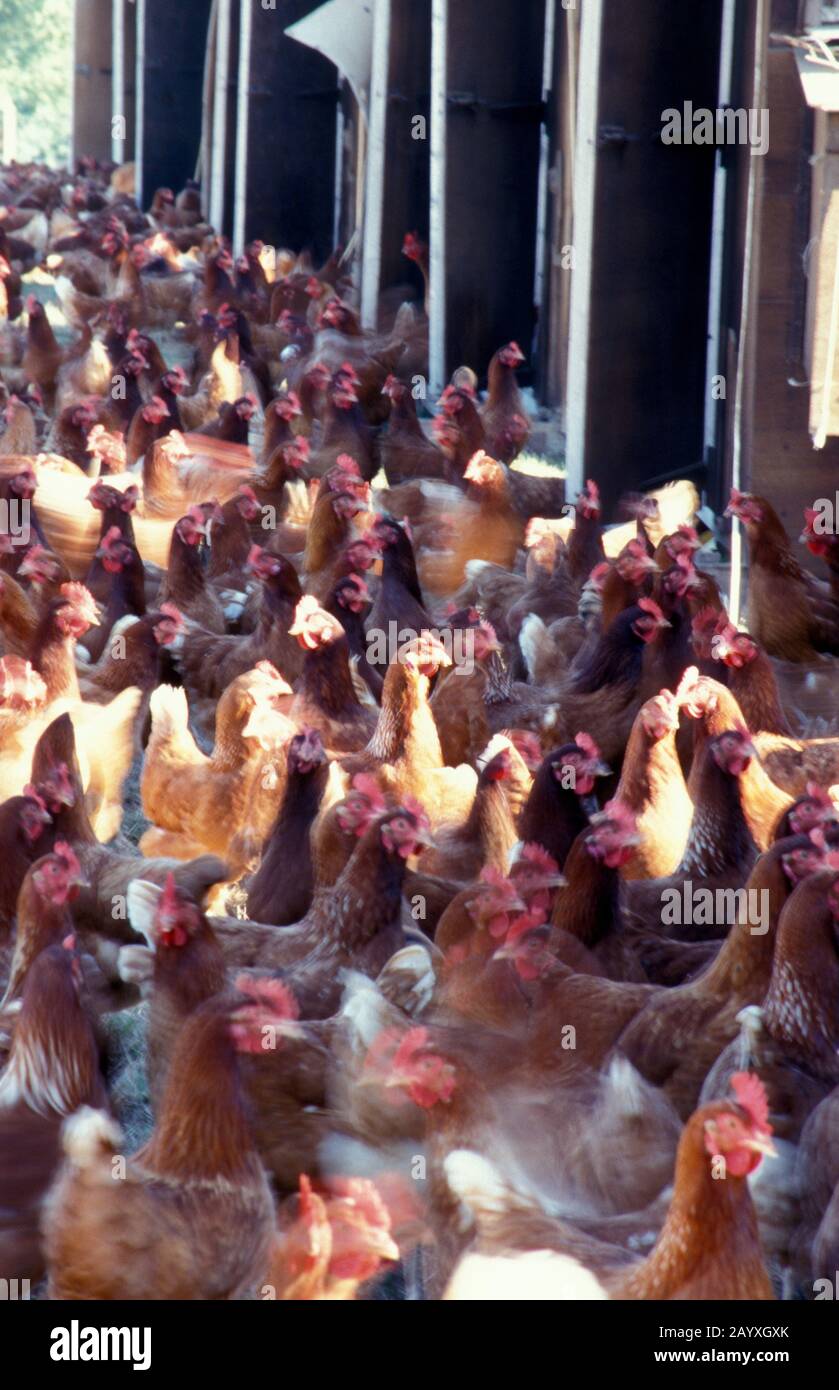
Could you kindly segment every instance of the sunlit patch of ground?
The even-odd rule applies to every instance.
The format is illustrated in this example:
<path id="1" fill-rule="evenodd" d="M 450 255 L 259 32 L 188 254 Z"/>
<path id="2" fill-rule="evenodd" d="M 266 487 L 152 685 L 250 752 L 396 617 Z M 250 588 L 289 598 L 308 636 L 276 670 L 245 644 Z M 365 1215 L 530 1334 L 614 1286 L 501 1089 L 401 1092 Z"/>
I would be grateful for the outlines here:
<path id="1" fill-rule="evenodd" d="M 566 471 L 564 463 L 535 453 L 523 452 L 516 458 L 511 466 L 513 470 L 533 476 L 560 477 L 566 476 Z"/>

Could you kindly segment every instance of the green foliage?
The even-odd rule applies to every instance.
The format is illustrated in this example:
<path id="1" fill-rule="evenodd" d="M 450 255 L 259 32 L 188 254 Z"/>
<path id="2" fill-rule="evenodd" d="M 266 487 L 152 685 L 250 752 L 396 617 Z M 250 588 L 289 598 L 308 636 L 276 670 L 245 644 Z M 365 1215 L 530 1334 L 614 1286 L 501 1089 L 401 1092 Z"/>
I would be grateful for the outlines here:
<path id="1" fill-rule="evenodd" d="M 36 159 L 55 164 L 65 163 L 69 153 L 73 0 L 0 0 L 0 87 L 11 94 L 18 112 L 17 157 L 23 161 Z"/>

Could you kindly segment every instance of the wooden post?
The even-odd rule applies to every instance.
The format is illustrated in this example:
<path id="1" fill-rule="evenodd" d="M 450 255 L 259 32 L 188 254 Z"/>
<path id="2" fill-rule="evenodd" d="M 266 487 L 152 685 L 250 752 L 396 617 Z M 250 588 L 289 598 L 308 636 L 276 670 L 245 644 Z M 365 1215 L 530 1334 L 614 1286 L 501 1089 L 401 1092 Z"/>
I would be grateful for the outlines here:
<path id="1" fill-rule="evenodd" d="M 582 488 L 587 468 L 586 451 L 587 400 L 593 256 L 595 192 L 600 72 L 603 22 L 603 0 L 586 0 L 582 14 L 580 42 L 573 202 L 574 206 L 568 363 L 567 412 L 566 495 L 571 497 Z"/>
<path id="2" fill-rule="evenodd" d="M 72 148 L 74 161 L 86 154 L 106 163 L 111 157 L 112 150 L 110 125 L 112 60 L 111 33 L 111 0 L 76 0 L 74 27 L 74 59 Z"/>
<path id="3" fill-rule="evenodd" d="M 430 146 L 429 255 L 428 313 L 429 317 L 429 385 L 432 396 L 436 397 L 441 393 L 447 378 L 446 334 L 446 252 L 447 126 L 448 38 L 448 0 L 432 0 Z"/>
<path id="4" fill-rule="evenodd" d="M 382 222 L 385 186 L 385 162 L 387 131 L 390 40 L 391 0 L 374 0 L 374 15 L 371 80 L 368 107 L 368 130 L 361 292 L 361 318 L 365 327 L 374 328 L 376 324 L 381 268 Z"/>
<path id="5" fill-rule="evenodd" d="M 221 230 L 224 226 L 227 124 L 228 111 L 227 88 L 229 77 L 231 37 L 231 0 L 217 0 L 217 25 L 215 47 L 215 62 L 213 96 L 213 116 L 210 163 L 210 180 L 209 220 L 216 229 Z"/>
<path id="6" fill-rule="evenodd" d="M 125 112 L 125 41 L 126 37 L 125 24 L 125 0 L 112 0 L 112 72 L 111 95 L 111 158 L 117 166 L 126 160 L 126 148 L 127 126 Z"/>
<path id="7" fill-rule="evenodd" d="M 828 434 L 824 449 L 814 449 L 810 430 L 815 422 L 811 392 L 823 379 L 817 358 L 818 344 L 807 339 L 818 330 L 814 314 L 820 287 L 825 291 L 823 330 L 827 342 L 832 284 L 833 230 L 822 223 L 825 175 L 830 177 L 830 146 L 822 144 L 813 119 L 821 115 L 807 104 L 794 53 L 766 35 L 795 33 L 802 8 L 793 0 L 774 0 L 764 8 L 762 93 L 753 91 L 757 19 L 752 16 L 745 64 L 746 90 L 736 96 L 737 105 L 765 107 L 770 111 L 769 155 L 752 159 L 746 150 L 734 171 L 732 201 L 742 210 L 735 249 L 740 258 L 731 269 L 734 289 L 727 322 L 743 357 L 742 404 L 739 418 L 741 487 L 768 497 L 792 538 L 800 534 L 803 507 L 834 496 L 839 468 L 839 438 Z M 745 330 L 741 322 L 749 179 L 754 165 L 761 176 L 754 202 L 750 285 Z M 796 546 L 796 558 L 823 574 L 823 560 L 812 559 L 804 546 Z"/>
<path id="8" fill-rule="evenodd" d="M 248 97 L 252 32 L 252 5 L 245 0 L 240 9 L 239 54 L 237 81 L 237 106 L 233 235 L 233 249 L 236 256 L 242 254 L 246 240 L 247 190 L 247 155 L 249 132 L 249 106 Z"/>

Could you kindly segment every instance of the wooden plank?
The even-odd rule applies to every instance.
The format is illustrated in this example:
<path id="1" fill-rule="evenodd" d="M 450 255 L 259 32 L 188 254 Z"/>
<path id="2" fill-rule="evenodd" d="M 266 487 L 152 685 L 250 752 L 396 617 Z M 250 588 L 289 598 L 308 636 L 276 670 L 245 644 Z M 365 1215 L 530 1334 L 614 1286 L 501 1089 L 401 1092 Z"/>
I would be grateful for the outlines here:
<path id="1" fill-rule="evenodd" d="M 142 201 L 146 206 L 157 188 L 166 185 L 177 191 L 194 172 L 201 135 L 201 104 L 204 51 L 211 0 L 179 0 L 176 6 L 169 0 L 144 0 L 138 19 L 143 25 L 142 74 L 142 131 L 137 134 L 141 143 Z"/>
<path id="2" fill-rule="evenodd" d="M 85 154 L 106 163 L 111 157 L 111 84 L 112 62 L 111 39 L 111 0 L 76 0 L 74 30 L 73 121 L 73 156 L 76 161 Z"/>
<path id="3" fill-rule="evenodd" d="M 761 247 L 753 329 L 753 382 L 748 424 L 746 485 L 769 498 L 792 537 L 800 532 L 803 508 L 819 497 L 833 497 L 839 472 L 839 440 L 829 437 L 823 450 L 814 450 L 810 434 L 810 403 L 805 358 L 807 282 L 804 273 L 804 254 L 813 231 L 810 217 L 811 195 L 817 209 L 821 206 L 826 184 L 833 182 L 830 170 L 819 170 L 820 182 L 814 190 L 809 156 L 813 148 L 813 119 L 803 95 L 793 56 L 788 50 L 768 51 L 766 102 L 771 112 L 771 133 L 758 238 Z M 791 20 L 791 6 L 774 2 L 772 10 L 772 29 L 781 31 Z M 811 291 L 818 293 L 816 266 L 812 265 Z M 796 549 L 801 562 L 811 563 L 805 548 Z"/>
<path id="4" fill-rule="evenodd" d="M 374 0 L 371 73 L 368 103 L 368 152 L 365 185 L 361 288 L 361 321 L 366 328 L 376 328 L 381 272 L 381 249 L 386 177 L 386 162 L 391 16 L 391 0 Z"/>

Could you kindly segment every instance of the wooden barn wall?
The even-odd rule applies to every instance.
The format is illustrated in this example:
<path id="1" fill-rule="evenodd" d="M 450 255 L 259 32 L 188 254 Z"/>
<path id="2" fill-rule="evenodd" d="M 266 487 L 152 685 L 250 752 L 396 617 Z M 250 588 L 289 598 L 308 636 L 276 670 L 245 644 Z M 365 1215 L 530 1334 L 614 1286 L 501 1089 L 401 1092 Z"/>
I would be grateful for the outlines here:
<path id="1" fill-rule="evenodd" d="M 76 161 L 85 154 L 106 163 L 111 158 L 111 75 L 112 71 L 111 0 L 76 0 L 75 19 L 75 52 L 73 110 L 73 154 Z"/>
<path id="2" fill-rule="evenodd" d="M 405 232 L 416 231 L 427 241 L 429 209 L 429 145 L 428 132 L 431 47 L 430 0 L 391 0 L 390 53 L 384 212 L 382 221 L 381 286 L 387 307 L 391 308 L 399 296 L 386 293 L 398 286 L 407 292 L 404 296 L 422 302 L 425 287 L 420 270 L 401 254 Z M 414 117 L 422 117 L 426 127 L 414 126 Z M 424 138 L 414 138 L 414 130 Z"/>
<path id="3" fill-rule="evenodd" d="M 299 250 L 309 248 L 316 260 L 325 259 L 332 248 L 334 206 L 335 130 L 338 78 L 335 66 L 317 53 L 283 34 L 284 29 L 318 7 L 309 0 L 278 0 L 274 11 L 253 6 L 250 65 L 246 240 L 258 235 L 265 241 Z"/>
<path id="4" fill-rule="evenodd" d="M 143 188 L 141 192 L 144 205 L 148 205 L 156 189 L 164 185 L 178 191 L 194 172 L 201 139 L 202 90 L 206 37 L 211 4 L 206 0 L 145 0 L 144 119 L 142 165 Z"/>
<path id="5" fill-rule="evenodd" d="M 447 373 L 463 361 L 484 373 L 494 350 L 513 338 L 528 350 L 534 326 L 533 294 L 542 85 L 544 4 L 517 0 L 456 0 L 449 5 L 446 203 L 446 325 Z"/>
<path id="6" fill-rule="evenodd" d="M 799 534 L 803 507 L 818 497 L 833 497 L 839 476 L 839 440 L 830 438 L 822 451 L 813 450 L 808 427 L 809 389 L 790 383 L 805 379 L 802 369 L 806 288 L 803 255 L 810 237 L 810 163 L 813 134 L 812 111 L 807 107 L 791 50 L 770 44 L 767 55 L 766 99 L 770 112 L 770 141 L 765 163 L 761 213 L 757 235 L 760 249 L 754 310 L 752 388 L 746 419 L 745 459 L 746 485 L 769 498 L 792 536 Z M 777 33 L 794 33 L 798 6 L 794 0 L 773 0 L 770 30 Z M 802 546 L 798 552 L 803 561 L 807 554 Z"/>
<path id="7" fill-rule="evenodd" d="M 692 471 L 699 481 L 702 474 L 704 390 L 714 159 L 713 146 L 662 144 L 662 112 L 690 100 L 694 107 L 716 108 L 722 0 L 704 0 L 700 25 L 693 6 L 673 5 L 670 0 L 605 0 L 598 121 L 600 134 L 596 178 L 585 455 L 588 467 L 602 480 L 607 514 L 622 492 L 648 485 L 652 480 Z"/>
<path id="8" fill-rule="evenodd" d="M 546 237 L 542 250 L 544 269 L 544 293 L 538 328 L 539 371 L 538 382 L 541 397 L 551 406 L 562 407 L 566 394 L 571 282 L 572 274 L 568 253 L 562 251 L 573 244 L 573 184 L 576 111 L 576 71 L 579 53 L 579 30 L 578 11 L 557 5 L 552 81 L 548 112 L 549 164 Z"/>

